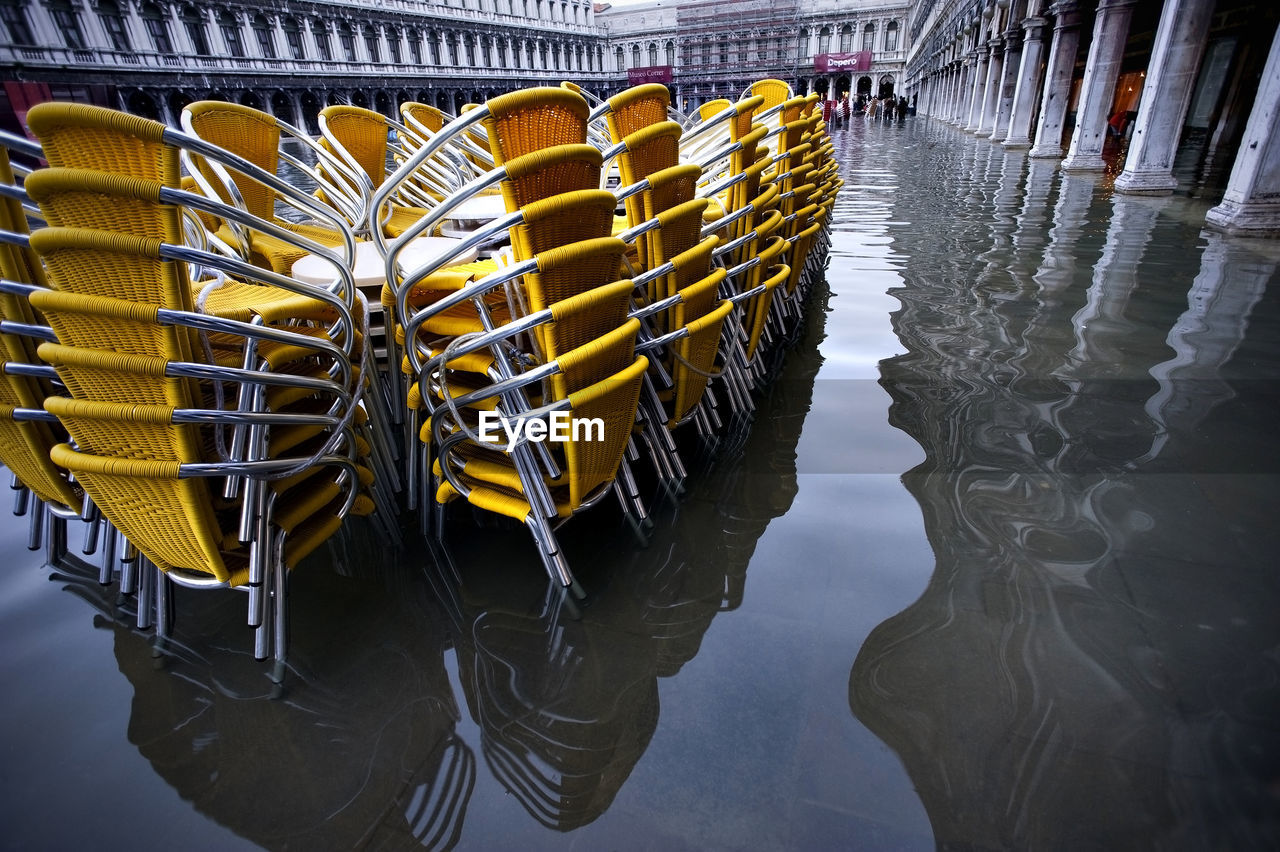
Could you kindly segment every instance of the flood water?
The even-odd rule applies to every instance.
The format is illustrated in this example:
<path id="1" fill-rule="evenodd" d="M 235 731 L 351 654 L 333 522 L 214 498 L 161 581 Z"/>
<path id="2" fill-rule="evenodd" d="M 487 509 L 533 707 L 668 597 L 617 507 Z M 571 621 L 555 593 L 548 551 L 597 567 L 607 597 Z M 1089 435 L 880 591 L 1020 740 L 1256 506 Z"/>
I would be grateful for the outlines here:
<path id="1" fill-rule="evenodd" d="M 297 569 L 292 583 L 292 671 L 284 696 L 272 699 L 264 665 L 253 662 L 240 594 L 179 592 L 176 657 L 158 662 L 114 596 L 86 574 L 47 567 L 25 549 L 25 520 L 4 518 L 0 580 L 0 779 L 4 847 L 176 849 L 292 848 L 631 849 L 1259 849 L 1280 847 L 1280 458 L 1276 445 L 1280 396 L 1280 242 L 1223 239 L 1201 229 L 1211 192 L 1157 199 L 1112 195 L 1109 176 L 1073 176 L 923 118 L 888 124 L 858 122 L 834 133 L 846 187 L 836 207 L 827 283 L 816 290 L 806 333 L 789 353 L 744 440 L 690 461 L 689 494 L 655 509 L 656 536 L 641 550 L 609 505 L 565 527 L 565 549 L 591 597 L 579 614 L 551 594 L 525 532 L 457 510 L 450 519 L 448 560 L 416 539 L 392 552 L 359 525 Z"/>

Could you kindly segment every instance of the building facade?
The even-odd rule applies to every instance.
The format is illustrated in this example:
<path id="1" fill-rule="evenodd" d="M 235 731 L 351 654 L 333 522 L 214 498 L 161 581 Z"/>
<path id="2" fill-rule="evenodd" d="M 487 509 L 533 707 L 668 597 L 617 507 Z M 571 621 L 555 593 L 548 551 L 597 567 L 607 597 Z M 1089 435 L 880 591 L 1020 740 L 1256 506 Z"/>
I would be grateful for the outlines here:
<path id="1" fill-rule="evenodd" d="M 651 0 L 641 3 L 602 9 L 596 18 L 605 28 L 615 68 L 633 80 L 647 77 L 668 80 L 677 103 L 692 108 L 712 98 L 737 97 L 752 81 L 766 77 L 786 80 L 799 93 L 814 91 L 833 101 L 851 94 L 886 96 L 900 91 L 907 51 L 906 32 L 909 3 L 892 0 L 727 0 L 711 3 L 688 0 Z"/>
<path id="2" fill-rule="evenodd" d="M 591 92 L 611 93 L 617 78 L 591 3 L 586 0 L 447 0 L 438 3 L 407 0 L 279 0 L 191 2 L 184 0 L 0 0 L 0 71 L 10 116 L 22 117 L 27 102 L 55 98 L 93 101 L 173 123 L 185 103 L 209 97 L 248 104 L 314 130 L 317 111 L 331 103 L 354 103 L 392 115 L 398 103 L 415 99 L 450 110 L 523 86 L 572 79 Z"/>

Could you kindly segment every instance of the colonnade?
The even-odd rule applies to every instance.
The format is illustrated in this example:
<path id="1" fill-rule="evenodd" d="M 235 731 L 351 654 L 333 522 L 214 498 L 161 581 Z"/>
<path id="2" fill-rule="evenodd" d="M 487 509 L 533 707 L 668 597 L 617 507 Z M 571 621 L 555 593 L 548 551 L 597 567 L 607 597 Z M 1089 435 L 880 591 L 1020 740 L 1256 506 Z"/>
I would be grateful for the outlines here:
<path id="1" fill-rule="evenodd" d="M 1099 0 L 1095 8 L 1082 7 L 1082 0 L 1060 0 L 1049 5 L 1040 0 L 990 0 L 979 21 L 955 22 L 952 43 L 935 51 L 923 73 L 918 56 L 908 75 L 908 88 L 918 93 L 920 113 L 931 115 L 1010 148 L 1027 150 L 1031 158 L 1059 159 L 1066 172 L 1100 172 L 1106 168 L 1103 153 L 1137 0 Z M 1183 129 L 1201 76 L 1216 0 L 1166 0 L 1161 10 L 1123 168 L 1113 185 L 1119 193 L 1155 195 L 1171 193 L 1179 185 L 1173 171 Z M 1280 236 L 1280 143 L 1277 139 L 1277 115 L 1280 110 L 1280 33 L 1271 37 L 1269 52 L 1223 202 L 1208 213 L 1207 223 L 1224 231 Z M 1091 10 L 1093 25 L 1074 106 L 1074 124 L 1064 153 L 1063 140 L 1070 123 L 1075 70 L 1081 47 L 1083 22 Z"/>

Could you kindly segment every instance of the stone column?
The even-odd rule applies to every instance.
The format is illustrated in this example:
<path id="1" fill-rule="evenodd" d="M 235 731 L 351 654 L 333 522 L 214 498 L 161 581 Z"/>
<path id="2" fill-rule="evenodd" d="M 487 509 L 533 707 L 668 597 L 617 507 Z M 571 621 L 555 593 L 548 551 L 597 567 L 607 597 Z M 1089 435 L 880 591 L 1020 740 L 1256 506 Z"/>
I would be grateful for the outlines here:
<path id="1" fill-rule="evenodd" d="M 1254 235 L 1280 235 L 1280 134 L 1275 133 L 1280 111 L 1280 30 L 1276 31 L 1270 51 L 1227 188 L 1222 202 L 1207 213 L 1206 221 L 1209 226 L 1231 233 Z"/>
<path id="2" fill-rule="evenodd" d="M 956 73 L 953 84 L 953 94 L 950 111 L 949 122 L 962 128 L 967 119 L 971 98 L 971 81 L 976 69 L 975 60 L 971 58 L 957 62 Z"/>
<path id="3" fill-rule="evenodd" d="M 1039 16 L 1023 20 L 1024 36 L 1015 89 L 1012 101 L 1007 134 L 1003 142 L 1004 146 L 1010 148 L 1030 148 L 1031 119 L 1036 92 L 1038 87 L 1040 65 L 1043 54 L 1043 31 L 1047 21 Z"/>
<path id="4" fill-rule="evenodd" d="M 1076 125 L 1068 152 L 1061 168 L 1070 171 L 1102 171 L 1105 167 L 1101 155 L 1108 130 L 1108 112 L 1114 100 L 1115 89 L 1127 39 L 1132 10 L 1136 0 L 1100 0 L 1095 20 L 1095 25 L 1081 89 Z"/>
<path id="5" fill-rule="evenodd" d="M 1013 102 L 1019 75 L 1022 50 L 1021 33 L 1020 29 L 1014 28 L 1006 32 L 1003 65 L 1003 71 L 997 93 L 994 124 L 990 138 L 996 142 L 1002 142 L 1007 135 L 1011 116 Z"/>
<path id="6" fill-rule="evenodd" d="M 1173 0 L 1165 6 L 1158 26 L 1139 111 L 1123 172 L 1115 182 L 1115 191 L 1139 194 L 1167 194 L 1178 184 L 1172 175 L 1172 165 L 1207 40 L 1210 21 L 1214 10 L 1214 0 Z"/>
<path id="7" fill-rule="evenodd" d="M 980 136 L 990 137 L 994 128 L 996 117 L 996 109 L 999 98 L 999 90 L 1003 75 L 1003 48 L 1001 40 L 997 38 L 992 43 L 988 64 L 987 78 L 983 90 L 983 102 L 975 133 Z"/>
<path id="8" fill-rule="evenodd" d="M 1080 18 L 1078 8 L 1074 0 L 1054 4 L 1051 10 L 1056 17 L 1034 146 L 1029 153 L 1030 157 L 1060 158 L 1063 152 L 1061 144 L 1070 89 L 1079 43 Z"/>
<path id="9" fill-rule="evenodd" d="M 968 109 L 963 119 L 963 129 L 971 132 L 976 130 L 981 116 L 981 111 L 989 65 L 989 59 L 987 53 L 983 53 L 975 58 L 975 63 L 968 98 Z"/>

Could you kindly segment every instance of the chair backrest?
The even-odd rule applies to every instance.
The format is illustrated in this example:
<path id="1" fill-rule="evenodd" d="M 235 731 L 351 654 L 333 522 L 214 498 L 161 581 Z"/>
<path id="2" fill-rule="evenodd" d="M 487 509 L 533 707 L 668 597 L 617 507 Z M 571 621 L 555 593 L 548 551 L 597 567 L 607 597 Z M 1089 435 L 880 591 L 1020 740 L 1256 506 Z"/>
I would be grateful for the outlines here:
<path id="1" fill-rule="evenodd" d="M 607 100 L 608 107 L 605 116 L 612 140 L 617 142 L 646 127 L 668 120 L 668 109 L 670 105 L 670 92 L 665 85 L 652 83 L 638 85 L 625 90 Z"/>
<path id="2" fill-rule="evenodd" d="M 564 446 L 571 507 L 576 509 L 599 488 L 615 479 L 634 426 L 641 385 L 649 360 L 641 355 L 619 371 L 569 394 L 571 418 L 587 422 L 598 420 L 603 427 L 594 435 L 591 428 L 582 430 L 582 440 L 569 440 Z M 638 321 L 632 321 L 618 329 L 615 335 L 561 356 L 558 360 L 562 370 L 575 375 L 597 370 L 602 362 L 613 364 L 622 352 L 633 351 Z"/>
<path id="3" fill-rule="evenodd" d="M 219 101 L 198 101 L 184 107 L 182 120 L 184 127 L 200 138 L 244 158 L 268 173 L 276 174 L 279 166 L 279 149 L 281 138 L 281 128 L 276 118 L 265 112 L 242 105 Z M 232 177 L 248 211 L 255 216 L 271 221 L 275 220 L 275 195 L 271 188 L 236 172 L 232 172 Z M 196 158 L 197 165 L 215 187 L 220 182 L 202 159 Z M 224 196 L 219 200 L 227 202 L 232 200 Z"/>
<path id="4" fill-rule="evenodd" d="M 107 457 L 78 452 L 64 444 L 53 447 L 51 455 L 54 461 L 70 470 L 108 520 L 162 570 L 178 567 L 210 574 L 225 583 L 232 579 L 232 572 L 221 553 L 222 531 L 213 509 L 212 494 L 205 479 L 180 477 L 181 463 Z"/>
<path id="5" fill-rule="evenodd" d="M 510 160 L 533 151 L 558 145 L 586 143 L 589 109 L 586 100 L 578 93 L 560 87 L 534 87 L 499 96 L 487 101 L 488 115 L 483 119 L 495 165 L 500 166 Z"/>
<path id="6" fill-rule="evenodd" d="M 596 189 L 585 189 L 561 193 L 523 205 L 524 221 L 512 227 L 510 232 L 513 254 L 517 261 L 527 259 L 555 247 L 590 239 L 610 236 L 617 201 L 611 193 Z"/>
<path id="7" fill-rule="evenodd" d="M 765 99 L 759 108 L 766 111 L 781 104 L 793 95 L 790 85 L 784 81 L 776 79 L 765 79 L 752 83 L 743 95 L 759 95 Z"/>
<path id="8" fill-rule="evenodd" d="M 50 226 L 115 232 L 177 244 L 183 243 L 185 238 L 180 207 L 165 204 L 159 196 L 163 184 L 90 169 L 48 168 L 34 173 L 28 181 L 28 193 L 39 206 Z"/>
<path id="9" fill-rule="evenodd" d="M 386 177 L 389 124 L 386 118 L 379 113 L 353 105 L 331 105 L 320 111 L 319 116 L 323 144 L 358 166 L 370 180 L 375 188 L 381 185 Z M 330 176 L 331 180 L 346 180 L 340 176 Z"/>
<path id="10" fill-rule="evenodd" d="M 574 143 L 552 147 L 528 153 L 505 163 L 506 175 L 500 185 L 507 212 L 515 212 L 536 201 L 569 191 L 599 188 L 603 158 L 601 152 L 590 145 Z"/>
<path id="11" fill-rule="evenodd" d="M 180 183 L 181 171 L 179 152 L 164 142 L 165 124 L 105 108 L 85 104 L 50 102 L 33 106 L 27 116 L 28 126 L 39 141 L 49 165 L 54 167 L 87 168 L 140 178 L 176 187 Z"/>

